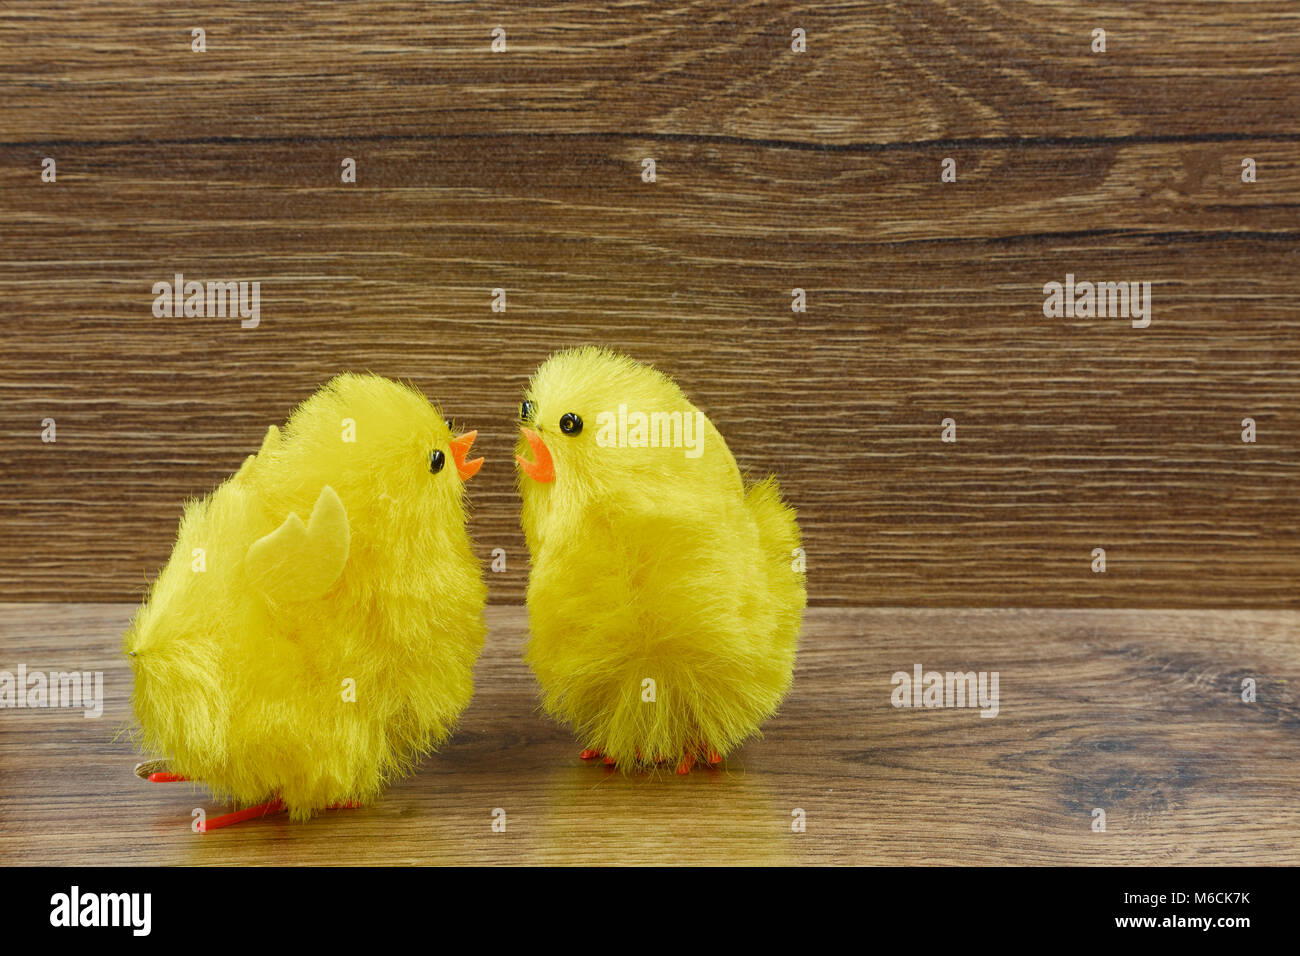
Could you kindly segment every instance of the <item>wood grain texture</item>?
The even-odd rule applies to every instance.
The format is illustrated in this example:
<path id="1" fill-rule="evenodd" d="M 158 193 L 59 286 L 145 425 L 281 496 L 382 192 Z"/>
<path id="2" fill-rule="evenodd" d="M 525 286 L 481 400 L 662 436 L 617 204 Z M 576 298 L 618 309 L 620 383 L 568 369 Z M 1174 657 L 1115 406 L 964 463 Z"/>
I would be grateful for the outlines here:
<path id="1" fill-rule="evenodd" d="M 610 5 L 543 1 L 512 9 L 481 3 L 373 3 L 345 8 L 322 2 L 209 3 L 193 11 L 155 0 L 113 7 L 82 1 L 24 4 L 0 13 L 0 80 L 8 90 L 6 138 L 15 141 L 357 136 L 509 132 L 642 133 L 842 144 L 999 137 L 1238 135 L 1268 130 L 1300 134 L 1300 19 L 1289 2 L 1107 2 L 956 0 L 937 2 L 622 2 Z M 808 31 L 808 54 L 790 55 L 791 31 L 798 26 Z M 207 31 L 208 51 L 199 57 L 189 50 L 193 26 Z M 1092 29 L 1109 31 L 1105 57 L 1090 53 Z M 506 29 L 507 53 L 490 52 L 491 30 Z"/>
<path id="2" fill-rule="evenodd" d="M 626 777 L 579 761 L 573 738 L 538 712 L 534 683 L 520 657 L 526 624 L 521 608 L 490 608 L 488 642 L 476 673 L 477 693 L 451 743 L 369 809 L 329 812 L 301 826 L 275 817 L 200 836 L 189 831 L 192 808 L 221 809 L 187 784 L 154 785 L 133 777 L 129 709 L 130 675 L 118 645 L 132 608 L 125 605 L 0 605 L 0 670 L 103 670 L 106 706 L 97 721 L 70 710 L 0 710 L 0 861 L 9 864 L 322 864 L 487 863 L 1074 864 L 1299 864 L 1300 860 L 1300 761 L 1294 743 L 1300 718 L 1294 638 L 1300 615 L 1290 611 L 1110 611 L 1104 610 L 816 609 L 809 612 L 793 690 L 779 715 L 720 771 Z M 989 720 L 970 709 L 896 709 L 890 705 L 891 675 L 919 663 L 927 669 L 999 671 L 1000 711 Z M 1248 675 L 1259 683 L 1256 703 L 1241 702 L 1241 680 Z M 1091 831 L 1094 807 L 1106 810 L 1106 833 Z M 806 812 L 806 833 L 790 831 L 795 808 Z M 496 807 L 506 811 L 506 833 L 490 830 Z"/>
<path id="3" fill-rule="evenodd" d="M 592 341 L 624 349 L 669 371 L 717 424 L 749 474 L 777 473 L 806 530 L 811 601 L 819 605 L 1300 607 L 1300 338 L 1297 197 L 1300 193 L 1300 20 L 1288 4 L 623 4 L 613 11 L 557 2 L 507 14 L 477 5 L 366 5 L 364 14 L 305 3 L 208 5 L 198 14 L 140 2 L 127 15 L 79 2 L 0 12 L 0 474 L 0 598 L 133 601 L 168 554 L 183 499 L 209 490 L 259 445 L 262 432 L 335 371 L 366 369 L 415 381 L 480 438 L 489 463 L 471 486 L 479 551 L 507 550 L 508 572 L 491 576 L 493 601 L 519 602 L 527 575 L 511 465 L 513 415 L 527 374 L 554 348 Z M 191 279 L 260 280 L 263 321 L 252 331 L 229 319 L 154 319 L 151 286 L 179 271 Z M 1138 331 L 1122 319 L 1044 319 L 1042 285 L 1070 273 L 1095 280 L 1152 282 L 1153 325 Z M 1093 25 L 1110 31 L 1105 58 L 1087 52 Z M 789 53 L 791 27 L 809 30 L 809 53 Z M 208 53 L 188 52 L 192 25 L 208 30 Z M 506 26 L 509 52 L 489 53 L 489 31 Z M 342 157 L 358 160 L 358 184 L 339 184 Z M 58 183 L 39 183 L 40 160 L 57 157 Z M 938 441 L 943 417 L 958 420 L 958 444 Z M 957 160 L 958 183 L 939 183 L 939 160 Z M 490 312 L 490 289 L 507 288 L 509 312 Z M 1241 157 L 1258 160 L 1259 182 L 1240 182 Z M 791 288 L 808 290 L 808 313 L 790 313 Z M 1107 574 L 1090 573 L 1092 548 L 1108 549 Z M 1258 444 L 1239 441 L 1244 417 L 1258 421 Z M 44 417 L 58 421 L 58 442 L 39 441 Z M 640 181 L 645 156 L 657 159 L 658 182 Z"/>

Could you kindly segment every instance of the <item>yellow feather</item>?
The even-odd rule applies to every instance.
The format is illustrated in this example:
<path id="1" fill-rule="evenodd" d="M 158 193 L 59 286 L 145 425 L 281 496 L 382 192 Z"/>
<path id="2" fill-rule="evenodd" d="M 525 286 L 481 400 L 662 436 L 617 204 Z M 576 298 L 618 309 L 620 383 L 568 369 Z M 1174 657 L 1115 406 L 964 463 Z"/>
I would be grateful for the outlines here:
<path id="1" fill-rule="evenodd" d="M 295 819 L 342 801 L 371 802 L 392 777 L 411 771 L 416 761 L 448 736 L 472 694 L 472 669 L 483 644 L 485 589 L 466 528 L 465 495 L 449 444 L 452 434 L 442 415 L 416 390 L 373 375 L 340 375 L 298 407 L 283 430 L 270 427 L 259 451 L 213 493 L 186 506 L 172 555 L 123 639 L 135 676 L 134 704 L 146 749 L 167 759 L 173 771 L 206 784 L 215 795 L 245 807 L 280 796 Z M 430 452 L 441 449 L 447 466 L 431 474 Z"/>
<path id="2" fill-rule="evenodd" d="M 545 710 L 574 728 L 584 747 L 598 750 L 625 769 L 691 757 L 726 756 L 774 713 L 790 685 L 805 596 L 803 576 L 794 559 L 801 539 L 793 510 L 783 503 L 774 478 L 746 486 L 723 437 L 668 376 L 616 353 L 587 347 L 553 355 L 533 376 L 525 397 L 532 414 L 523 425 L 536 431 L 553 463 L 554 481 L 538 481 L 521 468 L 522 521 L 532 560 L 527 599 L 531 634 L 525 657 L 539 680 Z M 623 420 L 641 412 L 661 425 L 658 434 L 632 433 Z M 565 415 L 576 415 L 584 424 L 576 433 L 560 424 Z M 673 430 L 678 416 L 699 426 L 688 434 Z M 522 440 L 518 452 L 529 462 L 538 452 Z M 699 438 L 697 455 L 686 439 Z"/>
<path id="3" fill-rule="evenodd" d="M 333 487 L 325 485 L 312 511 L 308 525 L 292 511 L 278 529 L 252 543 L 245 558 L 245 573 L 270 601 L 283 604 L 318 599 L 337 579 L 347 561 L 350 539 L 350 529 L 345 509 Z"/>

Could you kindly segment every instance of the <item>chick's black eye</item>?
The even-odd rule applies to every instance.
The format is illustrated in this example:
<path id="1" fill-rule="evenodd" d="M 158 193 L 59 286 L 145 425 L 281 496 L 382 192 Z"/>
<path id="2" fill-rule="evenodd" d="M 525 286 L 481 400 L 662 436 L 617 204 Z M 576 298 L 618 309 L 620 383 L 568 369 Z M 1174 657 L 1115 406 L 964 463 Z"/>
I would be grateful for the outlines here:
<path id="1" fill-rule="evenodd" d="M 534 410 L 534 404 L 530 401 L 525 401 L 521 403 L 520 414 L 521 421 L 528 421 L 532 418 Z"/>
<path id="2" fill-rule="evenodd" d="M 581 417 L 573 413 L 567 413 L 560 418 L 559 426 L 562 432 L 569 435 L 577 435 L 582 431 L 583 423 Z"/>
<path id="3" fill-rule="evenodd" d="M 436 449 L 430 453 L 429 459 L 430 471 L 435 474 L 441 471 L 445 464 L 445 455 L 443 451 Z"/>

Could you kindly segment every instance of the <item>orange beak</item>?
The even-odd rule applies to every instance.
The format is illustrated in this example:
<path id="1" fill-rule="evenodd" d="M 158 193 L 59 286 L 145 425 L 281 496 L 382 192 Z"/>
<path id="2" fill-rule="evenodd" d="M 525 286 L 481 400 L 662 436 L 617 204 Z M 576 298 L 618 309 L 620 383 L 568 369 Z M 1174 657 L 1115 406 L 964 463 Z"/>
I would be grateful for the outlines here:
<path id="1" fill-rule="evenodd" d="M 481 467 L 484 459 L 480 457 L 472 460 L 465 460 L 477 436 L 477 431 L 473 430 L 456 437 L 449 442 L 449 447 L 455 464 L 462 481 L 466 481 L 475 475 Z"/>
<path id="2" fill-rule="evenodd" d="M 515 457 L 524 473 L 536 481 L 543 483 L 549 483 L 555 481 L 555 475 L 553 461 L 548 449 L 539 434 L 535 431 L 526 427 L 521 427 L 521 433 L 528 443 L 532 452 L 534 461 L 529 461 L 521 456 Z"/>

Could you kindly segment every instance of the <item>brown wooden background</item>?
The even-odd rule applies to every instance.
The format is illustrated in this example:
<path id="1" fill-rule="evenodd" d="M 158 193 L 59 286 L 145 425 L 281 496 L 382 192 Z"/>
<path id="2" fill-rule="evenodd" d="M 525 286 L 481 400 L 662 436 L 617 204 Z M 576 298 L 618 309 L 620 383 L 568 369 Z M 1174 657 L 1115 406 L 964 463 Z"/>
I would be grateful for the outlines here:
<path id="1" fill-rule="evenodd" d="M 471 486 L 480 549 L 507 548 L 511 571 L 491 578 L 493 601 L 518 602 L 527 572 L 510 467 L 513 411 L 530 370 L 557 346 L 605 343 L 662 365 L 715 420 L 746 469 L 778 473 L 806 528 L 812 601 L 839 605 L 1300 607 L 1300 259 L 1299 255 L 1300 23 L 1292 3 L 629 3 L 607 13 L 587 4 L 533 3 L 526 12 L 475 4 L 207 4 L 198 12 L 154 2 L 107 6 L 84 1 L 0 8 L 0 600 L 133 601 L 167 555 L 183 498 L 211 489 L 312 389 L 340 369 L 412 378 L 480 436 L 489 463 Z M 178 272 L 189 278 L 262 281 L 261 328 L 243 331 L 234 319 L 155 320 L 151 285 Z M 1084 279 L 1153 282 L 1153 324 L 1143 331 L 1120 319 L 1044 319 L 1042 285 L 1069 271 Z M 339 184 L 342 157 L 357 159 L 358 184 Z M 958 420 L 958 444 L 939 443 L 942 417 Z M 58 184 L 40 183 L 41 157 L 58 160 Z M 508 289 L 509 313 L 489 311 L 491 288 Z M 957 159 L 958 183 L 939 183 L 940 159 Z M 791 28 L 808 30 L 809 52 L 789 52 Z M 208 52 L 190 53 L 190 27 L 206 28 Z M 808 290 L 808 313 L 790 313 L 790 289 Z M 1088 570 L 1095 546 L 1108 548 L 1108 574 Z M 491 54 L 489 32 L 505 26 L 509 52 Z M 1259 182 L 1240 183 L 1240 160 L 1257 159 Z M 1258 420 L 1258 444 L 1239 441 L 1244 416 Z M 42 418 L 57 419 L 58 443 L 41 444 Z M 1096 26 L 1108 30 L 1108 53 L 1088 51 Z M 644 156 L 658 161 L 658 183 L 640 182 Z"/>

